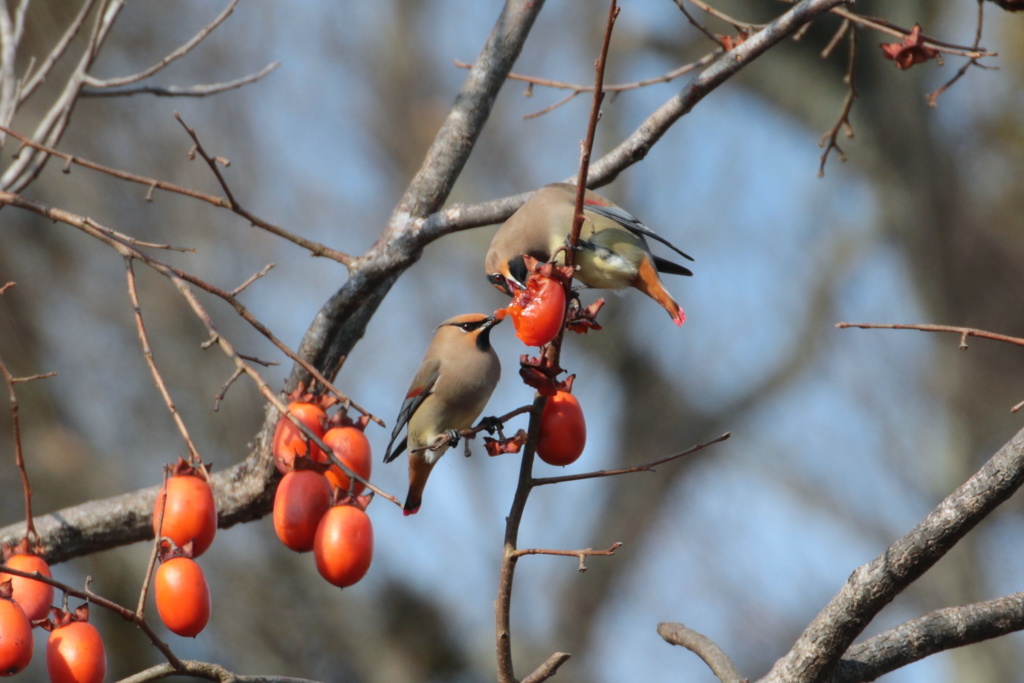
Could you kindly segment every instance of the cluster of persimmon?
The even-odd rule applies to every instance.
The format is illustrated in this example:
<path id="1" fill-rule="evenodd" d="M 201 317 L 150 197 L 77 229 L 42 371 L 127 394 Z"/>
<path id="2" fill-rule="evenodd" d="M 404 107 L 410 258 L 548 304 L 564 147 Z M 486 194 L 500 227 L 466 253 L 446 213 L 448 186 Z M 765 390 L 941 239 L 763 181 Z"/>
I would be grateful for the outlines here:
<path id="1" fill-rule="evenodd" d="M 211 546 L 217 529 L 218 517 L 214 496 L 208 480 L 209 470 L 205 465 L 194 466 L 181 458 L 173 467 L 155 502 L 153 517 L 154 531 L 158 539 L 160 564 L 154 576 L 154 595 L 158 614 L 167 628 L 179 636 L 194 637 L 204 629 L 210 619 L 211 607 L 210 591 L 203 571 L 195 560 Z"/>
<path id="2" fill-rule="evenodd" d="M 334 402 L 332 398 L 306 393 L 301 385 L 289 398 L 288 413 L 331 450 L 333 457 L 358 477 L 350 477 L 343 468 L 331 460 L 322 448 L 285 415 L 281 416 L 273 436 L 272 451 L 276 466 L 284 475 L 279 484 L 274 500 L 273 519 L 276 535 L 287 547 L 297 552 L 313 552 L 317 571 L 331 584 L 344 588 L 357 583 L 368 571 L 373 556 L 373 529 L 365 508 L 373 495 L 361 495 L 371 474 L 372 460 L 370 445 L 364 432 L 368 419 L 364 416 L 353 422 L 342 409 L 328 417 L 327 410 Z"/>
<path id="3" fill-rule="evenodd" d="M 497 317 L 511 317 L 518 338 L 528 346 L 542 347 L 538 358 L 521 357 L 521 374 L 525 382 L 547 398 L 541 417 L 536 453 L 546 463 L 557 466 L 566 466 L 576 461 L 583 452 L 586 440 L 585 419 L 578 400 L 571 392 L 574 375 L 561 382 L 554 379 L 563 370 L 551 361 L 545 347 L 553 342 L 565 328 L 578 333 L 600 328 L 595 317 L 603 304 L 603 298 L 587 309 L 580 308 L 576 299 L 571 299 L 566 295 L 572 276 L 572 269 L 538 261 L 528 256 L 523 257 L 529 272 L 524 288 L 515 290 L 511 304 L 495 313 Z M 496 452 L 509 451 L 497 447 Z"/>
<path id="4" fill-rule="evenodd" d="M 26 668 L 32 659 L 34 647 L 32 627 L 40 627 L 50 632 L 47 643 L 46 660 L 50 683 L 102 683 L 106 672 L 106 655 L 101 636 L 94 626 L 88 623 L 88 608 L 86 604 L 71 612 L 51 607 L 54 591 L 52 586 L 37 579 L 0 572 L 0 676 L 13 676 Z M 41 576 L 52 577 L 48 565 L 39 553 L 41 549 L 30 545 L 27 538 L 16 546 L 4 548 L 4 566 L 24 572 L 34 572 Z"/>

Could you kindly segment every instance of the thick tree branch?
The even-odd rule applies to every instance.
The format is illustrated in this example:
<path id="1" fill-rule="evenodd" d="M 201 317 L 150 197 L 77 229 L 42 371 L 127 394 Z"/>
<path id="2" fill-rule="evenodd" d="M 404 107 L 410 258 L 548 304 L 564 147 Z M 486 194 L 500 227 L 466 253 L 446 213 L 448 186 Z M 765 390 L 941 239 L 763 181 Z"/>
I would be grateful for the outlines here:
<path id="1" fill-rule="evenodd" d="M 880 610 L 942 557 L 977 524 L 1014 493 L 1024 482 L 1024 430 L 1021 430 L 969 479 L 935 508 L 923 521 L 874 560 L 856 569 L 839 592 L 811 623 L 788 653 L 779 660 L 763 681 L 767 683 L 789 683 L 817 681 L 830 674 L 848 647 Z"/>
<path id="2" fill-rule="evenodd" d="M 939 652 L 998 637 L 1024 629 L 1024 591 L 988 601 L 938 610 L 888 630 L 862 643 L 852 646 L 843 657 L 828 683 L 858 683 L 862 681 L 872 681 L 885 674 Z"/>
<path id="3" fill-rule="evenodd" d="M 590 165 L 588 187 L 598 188 L 611 182 L 625 169 L 642 160 L 673 124 L 686 114 L 707 95 L 770 48 L 789 37 L 802 26 L 850 0 L 803 0 L 741 44 L 723 55 L 697 76 L 678 94 L 659 107 L 628 137 L 614 149 Z M 431 215 L 420 227 L 420 232 L 430 241 L 456 231 L 494 224 L 505 220 L 529 197 L 530 193 L 521 194 L 473 205 L 454 205 Z"/>
<path id="4" fill-rule="evenodd" d="M 381 301 L 402 272 L 416 262 L 427 244 L 439 236 L 425 229 L 426 217 L 437 211 L 447 198 L 488 118 L 498 93 L 519 54 L 544 2 L 535 0 L 508 0 L 424 160 L 423 164 L 394 210 L 380 238 L 367 253 L 352 261 L 349 280 L 319 311 L 301 344 L 300 354 L 323 371 L 335 368 L 364 334 L 366 325 Z M 295 367 L 286 388 L 292 388 L 306 378 L 305 371 Z"/>

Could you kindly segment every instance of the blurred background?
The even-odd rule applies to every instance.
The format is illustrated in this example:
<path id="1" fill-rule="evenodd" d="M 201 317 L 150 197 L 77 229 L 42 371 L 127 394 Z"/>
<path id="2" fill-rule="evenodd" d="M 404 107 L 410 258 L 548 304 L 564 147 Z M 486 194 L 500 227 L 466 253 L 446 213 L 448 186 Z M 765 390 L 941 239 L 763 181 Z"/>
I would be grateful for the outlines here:
<path id="1" fill-rule="evenodd" d="M 658 621 L 681 621 L 715 639 L 751 679 L 765 673 L 852 572 L 901 536 L 1022 426 L 1010 408 L 1024 398 L 1024 349 L 978 339 L 960 352 L 958 336 L 906 331 L 837 330 L 836 321 L 946 323 L 1024 336 L 1024 198 L 1019 177 L 1024 167 L 1024 19 L 987 3 L 983 46 L 1000 53 L 998 71 L 973 69 L 930 108 L 924 99 L 964 63 L 953 56 L 900 72 L 876 47 L 893 37 L 859 32 L 852 139 L 840 137 L 848 162 L 833 154 L 819 179 L 819 138 L 841 115 L 847 43 L 825 60 L 818 55 L 839 24 L 833 17 L 772 51 L 706 99 L 604 192 L 696 258 L 694 276 L 665 282 L 689 316 L 681 330 L 637 291 L 607 297 L 602 332 L 569 339 L 563 356 L 588 419 L 589 443 L 570 473 L 643 463 L 731 431 L 729 441 L 653 472 L 542 487 L 530 496 L 520 538 L 522 548 L 621 548 L 613 558 L 592 557 L 581 575 L 573 558 L 526 557 L 517 566 L 512 618 L 517 673 L 524 676 L 555 650 L 573 653 L 558 681 L 713 681 L 703 662 L 655 634 Z M 220 194 L 206 166 L 186 159 L 191 142 L 171 114 L 178 110 L 211 152 L 232 160 L 225 177 L 248 210 L 298 233 L 356 255 L 369 248 L 414 172 L 466 74 L 452 62 L 474 60 L 501 7 L 471 0 L 282 3 L 249 0 L 196 51 L 156 76 L 158 86 L 227 81 L 279 60 L 281 67 L 259 84 L 208 98 L 92 98 L 80 102 L 60 149 L 115 167 Z M 468 460 L 454 450 L 436 467 L 420 513 L 408 519 L 384 503 L 370 507 L 377 540 L 375 563 L 363 582 L 341 592 L 320 579 L 310 556 L 293 554 L 275 539 L 270 518 L 222 531 L 201 561 L 212 585 L 215 614 L 195 641 L 166 635 L 178 656 L 214 661 L 237 672 L 359 682 L 494 680 L 493 608 L 504 526 L 518 470 L 517 457 L 487 458 L 478 442 Z M 38 514 L 160 483 L 161 467 L 186 452 L 143 362 L 119 256 L 75 230 L 8 208 L 0 213 L 0 282 L 18 282 L 0 300 L 0 356 L 17 376 L 56 371 L 58 377 L 18 386 L 24 441 Z M 294 349 L 322 303 L 345 281 L 345 270 L 204 204 L 159 192 L 146 204 L 145 189 L 77 168 L 65 175 L 52 163 L 25 194 L 145 239 L 196 248 L 196 253 L 160 253 L 159 257 L 229 290 L 271 261 L 277 266 L 242 296 L 255 315 Z M 406 465 L 379 463 L 402 398 L 435 324 L 456 313 L 493 310 L 505 301 L 483 278 L 482 260 L 494 228 L 480 228 L 440 239 L 396 284 L 338 377 L 336 385 L 390 424 L 367 432 L 378 458 L 373 480 L 391 494 L 405 495 Z M 216 413 L 212 400 L 233 369 L 217 350 L 201 351 L 205 333 L 168 282 L 139 266 L 140 296 L 156 359 L 204 458 L 220 470 L 244 459 L 263 418 L 263 403 L 252 385 L 239 381 Z M 537 118 L 523 119 L 563 98 L 565 92 L 508 83 L 452 198 L 456 202 L 484 201 L 574 176 L 590 104 L 584 96 Z M 1020 591 L 1023 568 L 1021 502 L 1014 498 L 882 613 L 867 635 L 932 610 Z M 625 0 L 613 40 L 607 82 L 622 83 L 658 76 L 714 48 L 668 0 Z M 589 83 L 607 6 L 582 0 L 549 1 L 514 71 L 568 82 Z M 102 78 L 135 73 L 177 47 L 220 11 L 205 2 L 128 3 L 94 72 Z M 1022 681 L 1024 640 L 1015 636 L 929 658 L 886 677 L 890 681 Z M 55 566 L 55 575 L 134 606 L 150 547 L 141 543 Z M 907 0 L 900 3 L 860 1 L 855 9 L 966 46 L 975 38 L 976 2 Z M 608 150 L 686 83 L 686 78 L 607 99 L 594 157 Z M 161 661 L 142 635 L 99 609 L 93 614 L 110 647 L 110 681 Z M 521 346 L 508 325 L 493 334 L 505 374 L 485 414 L 501 414 L 532 400 L 516 373 Z M 0 527 L 24 515 L 7 416 L 0 419 Z M 45 54 L 79 3 L 36 1 L 27 29 L 37 55 Z M 203 295 L 219 329 L 244 353 L 286 360 L 222 303 Z M 724 2 L 715 5 L 747 21 L 765 21 L 784 9 L 778 3 Z M 26 133 L 40 112 L 29 107 L 14 124 Z M 278 388 L 290 370 L 287 363 L 264 374 Z M 561 473 L 538 462 L 538 476 Z"/>

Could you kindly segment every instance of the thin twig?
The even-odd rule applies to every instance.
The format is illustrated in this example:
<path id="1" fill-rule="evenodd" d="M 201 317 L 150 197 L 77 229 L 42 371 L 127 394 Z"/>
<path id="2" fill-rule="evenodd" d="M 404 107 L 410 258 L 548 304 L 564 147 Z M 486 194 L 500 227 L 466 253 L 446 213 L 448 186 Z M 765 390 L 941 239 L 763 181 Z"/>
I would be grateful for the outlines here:
<path id="1" fill-rule="evenodd" d="M 936 107 L 938 98 L 962 77 L 973 66 L 977 66 L 983 68 L 993 68 L 986 65 L 980 64 L 977 57 L 972 57 L 965 63 L 951 79 L 934 91 L 926 96 L 926 101 L 930 107 Z M 977 0 L 978 7 L 977 12 L 976 32 L 973 46 L 976 52 L 979 48 L 984 20 L 984 0 Z"/>
<path id="2" fill-rule="evenodd" d="M 328 258 L 348 266 L 352 256 L 305 238 L 252 214 L 240 206 L 234 205 L 229 198 L 210 194 L 172 183 L 105 166 L 58 150 L 38 142 L 0 124 L 0 131 L 15 138 L 24 144 L 47 155 L 63 159 L 68 162 L 126 181 L 144 185 L 150 194 L 154 188 L 200 200 L 217 207 L 231 210 L 257 227 L 283 238 L 309 251 L 312 255 Z"/>
<path id="3" fill-rule="evenodd" d="M 25 538 L 38 542 L 40 538 L 35 528 L 31 505 L 32 491 L 25 463 L 21 437 L 19 410 L 19 404 L 15 389 L 15 383 L 55 376 L 56 373 L 49 373 L 28 378 L 15 378 L 9 371 L 1 358 L 0 360 L 0 373 L 4 376 L 8 389 L 16 465 L 20 473 L 24 496 L 25 506 L 26 531 Z M 6 284 L 0 293 L 15 283 L 11 282 Z"/>
<path id="4" fill-rule="evenodd" d="M 169 468 L 165 465 L 163 472 L 162 494 L 158 494 L 157 500 L 161 502 L 154 521 L 155 532 L 146 574 L 140 590 L 139 601 L 136 610 L 137 617 L 144 620 L 145 604 L 148 591 L 160 550 L 161 543 L 164 538 L 163 531 L 163 522 L 166 508 L 167 498 L 166 492 L 169 473 Z"/>
<path id="5" fill-rule="evenodd" d="M 555 652 L 539 667 L 533 672 L 524 678 L 520 683 L 540 683 L 553 677 L 561 666 L 563 664 L 571 658 L 571 653 Z"/>
<path id="6" fill-rule="evenodd" d="M 265 276 L 269 271 L 275 267 L 275 263 L 269 263 L 258 272 L 254 274 L 241 284 L 230 292 L 231 296 L 236 297 L 250 285 L 259 279 Z"/>
<path id="7" fill-rule="evenodd" d="M 1024 346 L 1024 338 L 1015 337 L 968 327 L 932 324 L 888 324 L 839 322 L 835 326 L 840 329 L 852 328 L 871 329 L 887 329 L 916 330 L 930 332 L 944 332 L 961 334 L 959 349 L 964 350 L 968 348 L 966 341 L 968 337 L 977 337 L 1010 343 L 1015 345 Z"/>
<path id="8" fill-rule="evenodd" d="M 148 94 L 160 97 L 206 97 L 242 87 L 260 80 L 280 66 L 280 62 L 272 62 L 259 71 L 233 80 L 223 82 L 203 84 L 197 84 L 190 86 L 159 86 L 149 85 L 109 90 L 82 88 L 81 97 L 90 97 L 95 98 L 132 96 L 140 94 Z"/>
<path id="9" fill-rule="evenodd" d="M 189 454 L 189 462 L 194 465 L 202 464 L 202 459 L 174 402 L 156 364 L 143 319 L 141 305 L 138 297 L 132 257 L 125 256 L 126 277 L 128 291 L 136 324 L 138 337 L 142 347 L 144 359 L 154 379 L 156 385 L 175 423 L 187 446 Z"/>
<path id="10" fill-rule="evenodd" d="M 515 409 L 499 417 L 490 419 L 483 419 L 474 427 L 455 431 L 461 439 L 471 439 L 482 431 L 489 430 L 490 426 L 495 420 L 503 424 L 512 418 L 522 414 L 532 413 L 533 409 L 533 405 L 527 405 Z M 421 453 L 427 450 L 436 451 L 442 448 L 450 445 L 453 440 L 449 432 L 445 432 L 438 437 L 434 442 L 426 446 L 416 448 L 411 450 L 409 454 L 416 454 Z"/>
<path id="11" fill-rule="evenodd" d="M 880 18 L 863 16 L 841 7 L 835 7 L 831 12 L 858 25 L 901 38 L 908 37 L 912 31 Z M 999 56 L 997 53 L 978 48 L 970 48 L 938 40 L 921 34 L 922 44 L 944 53 L 974 59 Z"/>
<path id="12" fill-rule="evenodd" d="M 211 21 L 200 29 L 193 37 L 173 51 L 166 55 L 153 65 L 141 71 L 131 75 L 117 78 L 99 79 L 88 74 L 85 79 L 86 84 L 95 88 L 102 89 L 122 86 L 138 82 L 160 71 L 175 61 L 186 55 L 196 47 L 211 33 L 226 20 L 238 4 L 239 0 L 231 0 L 222 12 Z"/>
<path id="13" fill-rule="evenodd" d="M 613 555 L 623 542 L 616 542 L 606 550 L 595 550 L 591 548 L 576 550 L 552 549 L 531 548 L 527 549 L 518 549 L 513 553 L 516 558 L 526 555 L 546 555 L 576 557 L 579 562 L 578 570 L 581 574 L 586 571 L 585 558 L 592 556 L 608 556 Z"/>
<path id="14" fill-rule="evenodd" d="M 641 465 L 611 470 L 601 470 L 578 474 L 532 479 L 532 485 L 537 486 L 611 476 L 646 471 L 653 471 L 654 467 L 683 457 L 725 440 L 731 437 L 731 432 L 727 432 L 711 440 L 693 446 L 685 450 Z"/>
<path id="15" fill-rule="evenodd" d="M 840 130 L 845 129 L 847 138 L 853 138 L 854 132 L 849 117 L 854 102 L 858 95 L 855 83 L 856 52 L 857 42 L 857 28 L 849 28 L 848 22 L 849 46 L 847 69 L 844 79 L 848 86 L 848 90 L 838 119 L 833 127 L 823 135 L 819 143 L 819 147 L 826 147 L 820 158 L 818 177 L 824 177 L 824 170 L 830 152 L 834 149 L 839 153 L 841 161 L 846 161 L 846 155 L 836 141 Z"/>

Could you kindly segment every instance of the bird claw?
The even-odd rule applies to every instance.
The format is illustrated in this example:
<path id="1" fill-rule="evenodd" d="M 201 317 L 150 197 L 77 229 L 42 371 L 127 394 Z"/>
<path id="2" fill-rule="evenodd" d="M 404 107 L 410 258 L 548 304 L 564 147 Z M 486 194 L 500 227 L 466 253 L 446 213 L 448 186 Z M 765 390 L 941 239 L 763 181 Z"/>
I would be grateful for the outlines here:
<path id="1" fill-rule="evenodd" d="M 485 430 L 492 435 L 499 431 L 503 428 L 504 424 L 502 420 L 495 416 L 488 416 L 481 418 L 478 427 Z"/>

